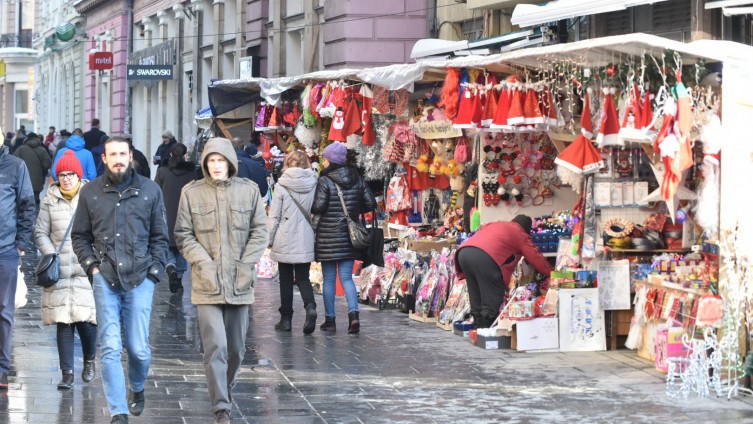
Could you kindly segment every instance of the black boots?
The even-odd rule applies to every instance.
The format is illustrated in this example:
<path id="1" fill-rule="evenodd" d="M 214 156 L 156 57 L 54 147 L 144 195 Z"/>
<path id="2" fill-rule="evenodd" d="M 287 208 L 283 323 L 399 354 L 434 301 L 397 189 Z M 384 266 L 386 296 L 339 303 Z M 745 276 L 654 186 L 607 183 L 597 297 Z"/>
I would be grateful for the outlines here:
<path id="1" fill-rule="evenodd" d="M 348 331 L 349 334 L 355 334 L 359 333 L 360 329 L 359 312 L 357 311 L 353 311 L 348 313 L 349 324 Z"/>
<path id="2" fill-rule="evenodd" d="M 128 407 L 129 411 L 132 415 L 137 416 L 141 415 L 144 409 L 145 401 L 144 390 L 137 392 L 128 389 Z"/>
<path id="3" fill-rule="evenodd" d="M 169 279 L 169 289 L 171 293 L 175 293 L 179 292 L 183 290 L 181 278 L 178 277 L 176 266 L 173 264 L 167 264 L 165 269 L 167 275 Z"/>
<path id="4" fill-rule="evenodd" d="M 96 370 L 95 363 L 95 359 L 88 360 L 84 359 L 84 365 L 81 376 L 82 380 L 87 383 L 92 381 L 95 377 Z"/>
<path id="5" fill-rule="evenodd" d="M 287 332 L 291 331 L 292 327 L 292 314 L 286 314 L 282 313 L 282 309 L 281 308 L 277 310 L 279 310 L 281 314 L 280 320 L 274 327 L 276 331 Z"/>
<path id="6" fill-rule="evenodd" d="M 336 328 L 335 317 L 333 317 L 325 316 L 325 320 L 323 324 L 320 325 L 320 329 L 321 331 L 330 332 L 336 332 Z"/>
<path id="7" fill-rule="evenodd" d="M 73 370 L 62 370 L 62 377 L 61 381 L 57 385 L 58 390 L 68 390 L 72 389 L 74 382 L 74 374 Z"/>
<path id="8" fill-rule="evenodd" d="M 304 325 L 303 330 L 304 334 L 310 334 L 314 332 L 317 318 L 316 305 L 315 303 L 310 303 L 305 307 L 306 311 L 306 316 Z"/>

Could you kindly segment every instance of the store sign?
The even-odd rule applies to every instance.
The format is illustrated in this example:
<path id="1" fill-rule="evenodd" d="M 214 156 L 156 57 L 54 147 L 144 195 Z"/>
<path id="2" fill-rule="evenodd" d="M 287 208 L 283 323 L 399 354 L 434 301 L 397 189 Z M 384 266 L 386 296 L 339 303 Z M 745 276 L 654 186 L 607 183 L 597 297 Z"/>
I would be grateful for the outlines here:
<path id="1" fill-rule="evenodd" d="M 425 121 L 420 121 L 411 123 L 410 127 L 417 137 L 425 139 L 434 139 L 453 138 L 462 136 L 462 130 L 453 128 L 451 120 L 443 120 Z"/>
<path id="2" fill-rule="evenodd" d="M 112 52 L 96 52 L 89 55 L 89 70 L 109 70 L 113 69 L 114 61 L 114 56 Z"/>
<path id="3" fill-rule="evenodd" d="M 173 79 L 173 65 L 127 65 L 127 80 L 169 80 Z"/>
<path id="4" fill-rule="evenodd" d="M 66 22 L 61 24 L 56 27 L 56 34 L 57 38 L 64 42 L 69 41 L 74 37 L 76 33 L 76 29 L 74 25 L 70 22 Z"/>

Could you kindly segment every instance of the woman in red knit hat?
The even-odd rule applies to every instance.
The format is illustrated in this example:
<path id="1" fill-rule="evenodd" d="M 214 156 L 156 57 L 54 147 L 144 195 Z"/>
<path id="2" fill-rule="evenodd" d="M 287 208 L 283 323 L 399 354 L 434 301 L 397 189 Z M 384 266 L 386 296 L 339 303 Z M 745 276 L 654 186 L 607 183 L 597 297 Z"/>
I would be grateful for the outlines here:
<path id="1" fill-rule="evenodd" d="M 87 182 L 83 179 L 84 171 L 74 151 L 68 150 L 57 160 L 55 171 L 59 181 L 51 185 L 41 205 L 35 228 L 35 238 L 36 244 L 42 255 L 54 253 L 63 244 L 60 254 L 60 279 L 56 284 L 43 289 L 41 304 L 42 308 L 42 320 L 45 325 L 57 324 L 57 342 L 62 378 L 57 387 L 61 390 L 70 390 L 74 382 L 74 332 L 78 330 L 83 352 L 84 365 L 81 377 L 84 382 L 90 382 L 95 376 L 96 339 L 97 335 L 95 302 L 91 285 L 72 248 L 69 235 L 65 237 L 78 203 L 80 187 Z"/>

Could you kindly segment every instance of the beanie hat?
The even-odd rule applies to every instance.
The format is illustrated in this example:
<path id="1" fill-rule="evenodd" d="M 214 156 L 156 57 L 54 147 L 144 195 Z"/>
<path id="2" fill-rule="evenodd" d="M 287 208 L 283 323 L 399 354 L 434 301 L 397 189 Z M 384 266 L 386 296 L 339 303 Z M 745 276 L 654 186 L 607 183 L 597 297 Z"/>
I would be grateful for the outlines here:
<path id="1" fill-rule="evenodd" d="M 244 150 L 250 157 L 253 157 L 257 155 L 258 153 L 258 149 L 256 145 L 252 144 L 246 146 Z"/>
<path id="2" fill-rule="evenodd" d="M 324 150 L 323 155 L 329 162 L 341 165 L 345 163 L 347 153 L 347 149 L 344 143 L 338 142 L 334 142 L 327 146 Z"/>
<path id="3" fill-rule="evenodd" d="M 65 172 L 74 172 L 80 178 L 78 179 L 83 179 L 83 169 L 81 164 L 79 160 L 71 149 L 65 151 L 65 152 L 58 161 L 55 168 L 55 174 L 58 175 Z"/>
<path id="4" fill-rule="evenodd" d="M 172 131 L 166 130 L 162 132 L 162 137 L 167 137 L 172 139 L 173 137 Z"/>
<path id="5" fill-rule="evenodd" d="M 532 220 L 529 216 L 521 214 L 519 214 L 512 219 L 511 222 L 518 223 L 525 232 L 530 234 L 532 226 Z"/>

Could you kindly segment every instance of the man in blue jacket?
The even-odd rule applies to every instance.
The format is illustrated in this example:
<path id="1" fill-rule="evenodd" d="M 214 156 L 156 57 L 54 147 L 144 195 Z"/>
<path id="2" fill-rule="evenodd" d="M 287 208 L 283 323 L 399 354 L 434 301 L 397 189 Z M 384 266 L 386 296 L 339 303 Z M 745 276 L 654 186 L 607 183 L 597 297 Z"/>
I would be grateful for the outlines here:
<path id="1" fill-rule="evenodd" d="M 249 179 L 257 184 L 262 198 L 266 197 L 268 189 L 267 174 L 265 168 L 250 157 L 244 149 L 244 145 L 241 139 L 236 137 L 231 140 L 238 160 L 238 168 L 237 177 Z"/>
<path id="2" fill-rule="evenodd" d="M 101 349 L 100 362 L 104 391 L 113 423 L 128 423 L 128 413 L 138 416 L 143 412 L 145 401 L 144 388 L 150 365 L 149 327 L 154 289 L 164 272 L 168 247 L 168 233 L 162 192 L 156 183 L 136 173 L 131 164 L 133 160 L 129 141 L 122 137 L 112 137 L 104 143 L 105 174 L 82 188 L 71 234 L 73 248 L 81 265 L 92 281 Z M 121 318 L 123 323 L 128 360 L 129 389 L 126 397 L 126 382 L 121 360 L 122 343 L 121 336 Z"/>
<path id="3" fill-rule="evenodd" d="M 36 211 L 36 204 L 28 170 L 24 162 L 20 159 L 10 154 L 8 147 L 3 145 L 0 149 L 0 208 L 3 212 L 4 219 L 0 219 L 0 390 L 8 390 L 8 375 L 10 371 L 10 366 L 18 267 L 19 257 L 28 249 L 28 241 L 31 237 Z"/>
<path id="4" fill-rule="evenodd" d="M 85 149 L 85 142 L 83 138 L 77 135 L 72 135 L 66 142 L 66 147 L 59 149 L 57 153 L 51 169 L 51 173 L 54 180 L 57 181 L 57 176 L 55 172 L 56 166 L 58 161 L 67 150 L 73 150 L 80 162 L 84 171 L 84 179 L 91 181 L 98 176 L 92 153 L 89 150 Z"/>

